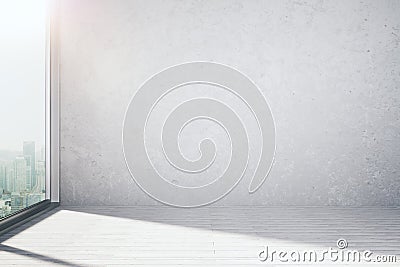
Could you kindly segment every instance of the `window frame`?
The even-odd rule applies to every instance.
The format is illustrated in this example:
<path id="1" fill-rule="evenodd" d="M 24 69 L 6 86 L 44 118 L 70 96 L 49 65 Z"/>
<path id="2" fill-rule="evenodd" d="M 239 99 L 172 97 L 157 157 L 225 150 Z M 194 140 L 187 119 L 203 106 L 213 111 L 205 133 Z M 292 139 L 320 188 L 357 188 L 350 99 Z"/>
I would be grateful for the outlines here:
<path id="1" fill-rule="evenodd" d="M 60 177 L 60 153 L 59 149 L 60 145 L 60 136 L 59 132 L 60 126 L 60 95 L 59 91 L 60 85 L 59 72 L 60 74 L 59 53 L 59 42 L 58 19 L 59 1 L 55 1 L 47 0 L 48 13 L 47 14 L 47 34 L 46 65 L 46 163 L 48 159 L 46 167 L 46 194 L 47 192 L 46 198 L 53 202 L 57 203 L 60 202 L 59 177 Z"/>
<path id="2" fill-rule="evenodd" d="M 0 235 L 11 230 L 53 208 L 58 206 L 60 202 L 59 178 L 60 176 L 60 153 L 59 149 L 60 139 L 59 130 L 60 124 L 59 113 L 60 102 L 59 85 L 59 47 L 58 20 L 59 0 L 46 0 L 46 20 L 45 71 L 45 148 L 45 158 L 46 166 L 45 185 L 46 191 L 45 196 L 45 200 L 42 201 L 20 210 L 0 220 Z"/>

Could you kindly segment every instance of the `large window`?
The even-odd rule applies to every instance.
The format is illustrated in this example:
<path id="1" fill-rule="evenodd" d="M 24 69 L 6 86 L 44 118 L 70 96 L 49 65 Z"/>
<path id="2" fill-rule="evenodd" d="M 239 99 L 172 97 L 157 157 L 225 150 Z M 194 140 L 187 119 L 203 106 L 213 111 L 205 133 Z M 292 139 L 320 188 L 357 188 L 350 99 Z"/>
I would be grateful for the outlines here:
<path id="1" fill-rule="evenodd" d="M 0 219 L 10 215 L 45 199 L 46 187 L 46 164 L 45 160 L 46 146 L 45 136 L 46 132 L 46 18 L 46 5 L 44 0 L 5 0 L 0 2 Z"/>

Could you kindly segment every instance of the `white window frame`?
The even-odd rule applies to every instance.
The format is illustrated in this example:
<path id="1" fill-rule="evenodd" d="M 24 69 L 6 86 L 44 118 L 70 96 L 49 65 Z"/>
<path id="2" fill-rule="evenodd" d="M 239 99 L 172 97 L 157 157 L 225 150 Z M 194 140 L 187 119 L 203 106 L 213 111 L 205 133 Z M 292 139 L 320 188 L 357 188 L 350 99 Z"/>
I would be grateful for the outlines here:
<path id="1" fill-rule="evenodd" d="M 60 74 L 59 50 L 58 11 L 59 1 L 53 0 L 52 1 L 48 0 L 47 2 L 46 49 L 46 84 L 45 88 L 46 92 L 46 171 L 46 199 L 48 199 L 52 202 L 60 202 L 60 148 L 60 137 L 59 132 L 60 124 L 60 120 L 59 116 L 60 112 L 60 95 L 59 91 L 60 85 L 59 72 Z"/>

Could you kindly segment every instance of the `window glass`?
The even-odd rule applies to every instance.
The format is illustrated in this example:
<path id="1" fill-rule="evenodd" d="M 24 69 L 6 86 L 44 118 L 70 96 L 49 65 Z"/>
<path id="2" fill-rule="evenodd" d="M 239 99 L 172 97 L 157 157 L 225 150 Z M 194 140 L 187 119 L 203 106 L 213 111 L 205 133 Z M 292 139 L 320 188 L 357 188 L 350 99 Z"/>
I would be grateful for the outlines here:
<path id="1" fill-rule="evenodd" d="M 0 2 L 0 219 L 41 201 L 45 199 L 45 91 L 46 37 L 46 6 L 44 0 L 9 0 Z"/>

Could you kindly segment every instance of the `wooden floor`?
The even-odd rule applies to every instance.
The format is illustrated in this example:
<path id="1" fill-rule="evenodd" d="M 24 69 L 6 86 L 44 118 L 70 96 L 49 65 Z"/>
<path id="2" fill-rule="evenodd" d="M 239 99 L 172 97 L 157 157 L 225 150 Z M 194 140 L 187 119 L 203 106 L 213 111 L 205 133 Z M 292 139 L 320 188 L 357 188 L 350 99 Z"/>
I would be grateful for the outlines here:
<path id="1" fill-rule="evenodd" d="M 330 247 L 337 249 L 336 243 L 339 238 L 347 239 L 349 250 L 369 250 L 373 252 L 373 257 L 380 255 L 397 255 L 397 263 L 382 263 L 366 266 L 400 266 L 400 208 L 319 208 L 313 207 L 291 208 L 241 207 L 228 208 L 224 207 L 210 207 L 191 209 L 164 207 L 140 206 L 136 207 L 60 207 L 0 237 L 0 265 L 55 266 L 112 266 L 116 265 L 147 266 L 283 266 L 280 262 L 261 262 L 257 257 L 266 245 L 269 250 L 298 251 L 314 250 L 321 251 Z M 350 266 L 354 263 L 324 261 L 312 265 Z M 307 263 L 293 263 L 289 266 L 306 266 Z M 358 264 L 354 266 L 365 266 Z"/>

